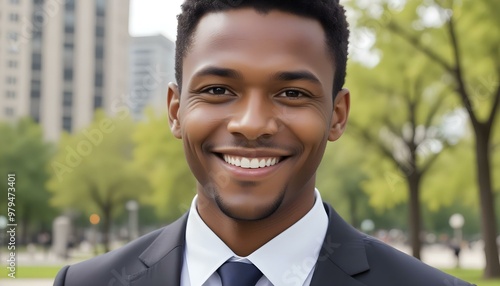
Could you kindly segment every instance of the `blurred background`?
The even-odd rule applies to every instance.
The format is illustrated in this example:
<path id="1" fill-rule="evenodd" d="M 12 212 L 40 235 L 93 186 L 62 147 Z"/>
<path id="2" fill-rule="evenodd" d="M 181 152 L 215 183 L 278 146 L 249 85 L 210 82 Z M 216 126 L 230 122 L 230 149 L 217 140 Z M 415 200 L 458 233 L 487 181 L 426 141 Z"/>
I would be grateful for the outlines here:
<path id="1" fill-rule="evenodd" d="M 38 285 L 47 285 L 61 266 L 83 260 L 118 247 L 139 236 L 173 221 L 188 209 L 195 192 L 195 183 L 185 161 L 181 143 L 170 134 L 165 109 L 167 84 L 174 81 L 174 64 L 176 16 L 180 11 L 181 0 L 0 0 L 0 171 L 2 188 L 0 202 L 0 278 L 7 278 L 8 238 L 7 223 L 17 222 L 16 245 L 19 278 L 47 278 Z M 351 91 L 352 110 L 347 132 L 340 141 L 330 144 L 318 173 L 317 186 L 323 197 L 352 225 L 436 267 L 480 285 L 500 285 L 499 247 L 500 243 L 500 129 L 499 124 L 500 86 L 500 2 L 491 0 L 344 0 L 351 28 L 350 55 L 346 87 Z M 9 174 L 15 174 L 15 201 L 7 195 Z M 14 219 L 8 212 L 9 203 L 16 210 Z"/>

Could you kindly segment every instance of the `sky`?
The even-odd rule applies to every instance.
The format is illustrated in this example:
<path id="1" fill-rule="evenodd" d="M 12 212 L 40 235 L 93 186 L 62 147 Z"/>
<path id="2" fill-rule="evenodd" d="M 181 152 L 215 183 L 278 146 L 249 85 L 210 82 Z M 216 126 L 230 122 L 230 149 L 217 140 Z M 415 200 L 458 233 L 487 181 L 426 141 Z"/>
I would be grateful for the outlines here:
<path id="1" fill-rule="evenodd" d="M 140 36 L 162 34 L 170 39 L 174 41 L 176 36 L 176 23 L 177 25 L 176 15 L 180 13 L 180 6 L 184 0 L 130 0 L 130 16 L 129 31 L 132 36 Z"/>

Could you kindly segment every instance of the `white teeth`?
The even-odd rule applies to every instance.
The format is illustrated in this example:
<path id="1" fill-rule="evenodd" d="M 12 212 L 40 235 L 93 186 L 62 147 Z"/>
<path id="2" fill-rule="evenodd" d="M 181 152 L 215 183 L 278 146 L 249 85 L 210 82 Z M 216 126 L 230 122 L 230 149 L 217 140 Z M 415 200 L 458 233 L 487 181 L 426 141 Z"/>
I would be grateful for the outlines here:
<path id="1" fill-rule="evenodd" d="M 254 159 L 251 160 L 250 167 L 254 169 L 259 168 L 259 160 L 254 158 Z"/>
<path id="2" fill-rule="evenodd" d="M 262 168 L 266 166 L 266 161 L 267 160 L 264 159 L 260 160 L 259 165 L 260 168 Z"/>
<path id="3" fill-rule="evenodd" d="M 250 168 L 250 160 L 247 158 L 242 158 L 241 161 L 241 167 L 244 168 Z"/>
<path id="4" fill-rule="evenodd" d="M 238 157 L 234 156 L 224 155 L 223 157 L 226 163 L 239 167 L 249 169 L 254 169 L 267 167 L 272 166 L 278 163 L 280 159 L 276 157 L 272 158 L 254 158 Z"/>

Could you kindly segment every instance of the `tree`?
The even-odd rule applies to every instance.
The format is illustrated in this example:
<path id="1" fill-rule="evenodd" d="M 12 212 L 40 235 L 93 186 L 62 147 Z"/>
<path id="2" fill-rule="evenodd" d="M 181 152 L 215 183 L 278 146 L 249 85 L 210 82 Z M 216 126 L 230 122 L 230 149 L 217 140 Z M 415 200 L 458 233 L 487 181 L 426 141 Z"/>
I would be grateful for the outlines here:
<path id="1" fill-rule="evenodd" d="M 336 211 L 344 215 L 353 226 L 359 227 L 363 218 L 367 218 L 369 214 L 368 196 L 362 190 L 361 183 L 368 177 L 362 169 L 364 153 L 359 152 L 361 146 L 352 136 L 344 135 L 339 141 L 328 145 L 317 173 L 317 185 L 322 194 L 323 199 L 329 202 L 335 207 Z"/>
<path id="2" fill-rule="evenodd" d="M 446 96 L 446 85 L 433 81 L 438 71 L 423 62 L 421 56 L 412 54 L 410 45 L 391 35 L 386 35 L 378 40 L 376 46 L 380 52 L 380 61 L 373 69 L 357 64 L 350 65 L 348 84 L 353 92 L 353 108 L 350 124 L 352 132 L 355 136 L 376 149 L 369 149 L 380 155 L 373 159 L 369 172 L 372 178 L 383 178 L 383 180 L 372 180 L 364 186 L 370 194 L 372 205 L 387 208 L 408 199 L 409 205 L 409 214 L 410 238 L 413 256 L 420 259 L 422 226 L 421 195 L 422 180 L 443 149 L 449 145 L 444 135 L 440 130 L 439 119 L 448 111 L 451 104 Z M 380 164 L 380 160 L 387 160 L 392 166 L 385 163 Z M 407 190 L 408 196 L 396 192 Z M 397 182 L 404 182 L 407 186 L 400 187 Z M 385 164 L 386 168 L 379 168 Z"/>
<path id="3" fill-rule="evenodd" d="M 96 112 L 95 118 L 89 127 L 73 135 L 63 134 L 59 145 L 59 149 L 51 164 L 52 176 L 48 186 L 53 194 L 52 203 L 61 208 L 75 208 L 88 215 L 95 212 L 102 217 L 102 229 L 105 251 L 109 251 L 109 235 L 113 220 L 124 208 L 125 203 L 129 200 L 138 200 L 148 195 L 150 188 L 142 173 L 135 168 L 132 159 L 133 144 L 131 138 L 133 124 L 127 117 L 108 118 L 101 112 Z"/>
<path id="4" fill-rule="evenodd" d="M 136 145 L 134 152 L 135 161 L 139 169 L 143 170 L 153 188 L 153 193 L 143 202 L 154 206 L 159 217 L 167 221 L 173 221 L 190 208 L 190 202 L 195 194 L 195 182 L 185 159 L 181 141 L 177 139 L 171 134 L 168 124 L 168 120 L 166 116 L 157 116 L 149 109 L 146 121 L 140 124 L 133 135 L 133 139 Z"/>
<path id="5" fill-rule="evenodd" d="M 481 214 L 481 225 L 485 249 L 486 266 L 484 273 L 485 278 L 500 277 L 500 264 L 496 239 L 497 233 L 495 211 L 495 199 L 492 177 L 493 172 L 491 158 L 493 133 L 500 102 L 500 50 L 497 45 L 500 40 L 500 30 L 493 28 L 500 26 L 500 20 L 496 13 L 500 8 L 500 1 L 472 1 L 434 0 L 432 1 L 411 1 L 406 3 L 394 1 L 373 1 L 373 5 L 378 6 L 364 11 L 373 11 L 364 14 L 363 23 L 376 34 L 377 40 L 389 35 L 395 35 L 411 45 L 416 54 L 425 57 L 424 61 L 441 70 L 442 76 L 435 79 L 445 83 L 452 89 L 462 108 L 467 112 L 475 141 L 475 162 Z"/>
<path id="6" fill-rule="evenodd" d="M 52 218 L 53 214 L 48 202 L 49 198 L 49 194 L 45 187 L 49 175 L 46 168 L 54 150 L 53 146 L 49 143 L 44 141 L 41 127 L 28 118 L 24 118 L 12 124 L 7 122 L 0 123 L 0 172 L 2 179 L 7 180 L 7 175 L 14 173 L 16 178 L 15 189 L 15 208 L 16 221 L 22 230 L 21 241 L 26 243 L 31 229 L 35 229 L 40 230 L 41 226 L 44 222 L 48 224 Z"/>

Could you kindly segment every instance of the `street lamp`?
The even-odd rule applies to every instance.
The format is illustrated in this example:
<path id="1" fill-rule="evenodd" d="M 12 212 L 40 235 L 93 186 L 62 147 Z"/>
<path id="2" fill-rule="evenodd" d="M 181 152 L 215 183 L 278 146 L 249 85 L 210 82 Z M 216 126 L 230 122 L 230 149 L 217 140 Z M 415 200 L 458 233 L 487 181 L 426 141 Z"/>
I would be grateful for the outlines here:
<path id="1" fill-rule="evenodd" d="M 0 252 L 3 246 L 3 242 L 4 238 L 3 236 L 4 230 L 6 228 L 7 224 L 7 218 L 5 216 L 1 215 L 0 216 Z M 0 259 L 1 257 L 1 251 L 0 253 Z"/>
<path id="2" fill-rule="evenodd" d="M 454 229 L 455 235 L 456 240 L 457 238 L 457 242 L 461 244 L 462 240 L 462 228 L 464 224 L 464 219 L 463 215 L 462 215 L 458 213 L 454 214 L 450 217 L 449 222 L 450 226 Z"/>
<path id="3" fill-rule="evenodd" d="M 455 244 L 451 244 L 452 248 L 453 248 L 456 259 L 456 267 L 459 268 L 460 266 L 460 256 L 462 241 L 462 228 L 464 224 L 464 218 L 462 214 L 457 213 L 455 214 L 454 214 L 450 217 L 449 222 L 450 226 L 454 229 L 454 236 Z"/>
<path id="4" fill-rule="evenodd" d="M 126 203 L 126 208 L 129 214 L 129 240 L 133 240 L 137 238 L 138 236 L 138 212 L 139 206 L 138 202 L 134 200 L 131 200 Z"/>
<path id="5" fill-rule="evenodd" d="M 370 219 L 366 219 L 362 221 L 361 226 L 361 230 L 366 233 L 370 233 L 371 232 L 375 229 L 375 225 L 373 221 Z"/>
<path id="6" fill-rule="evenodd" d="M 92 226 L 91 228 L 92 232 L 92 243 L 95 255 L 97 256 L 99 252 L 98 249 L 97 245 L 98 241 L 98 231 L 97 227 L 100 221 L 100 216 L 97 214 L 94 213 L 90 215 L 89 220 Z"/>

